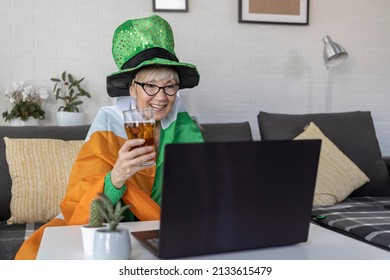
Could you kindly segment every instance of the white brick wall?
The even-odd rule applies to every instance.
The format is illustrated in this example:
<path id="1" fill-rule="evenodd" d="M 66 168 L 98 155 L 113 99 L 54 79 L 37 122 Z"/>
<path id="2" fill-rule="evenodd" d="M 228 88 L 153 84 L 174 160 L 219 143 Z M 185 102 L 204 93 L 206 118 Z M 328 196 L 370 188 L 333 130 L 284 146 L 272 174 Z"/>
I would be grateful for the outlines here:
<path id="1" fill-rule="evenodd" d="M 332 111 L 371 110 L 383 155 L 390 155 L 390 0 L 312 0 L 310 4 L 310 22 L 309 26 L 254 24 L 238 23 L 238 0 L 189 0 L 189 13 L 158 13 L 171 23 L 176 37 L 176 51 L 179 59 L 197 65 L 201 76 L 200 85 L 192 90 L 182 90 L 182 95 L 191 114 L 197 116 L 201 122 L 251 121 L 254 137 L 259 139 L 256 115 L 260 111 L 294 113 L 308 113 L 325 112 L 326 71 L 322 60 L 323 36 L 327 34 L 347 49 L 350 55 L 345 63 L 332 70 Z M 93 95 L 93 99 L 86 101 L 83 108 L 87 115 L 86 121 L 90 122 L 100 106 L 113 102 L 105 92 L 105 76 L 117 70 L 111 56 L 111 40 L 114 29 L 126 19 L 152 15 L 152 0 L 0 0 L 0 113 L 11 107 L 3 93 L 6 86 L 14 81 L 27 80 L 52 88 L 51 78 L 66 70 L 78 78 L 85 77 L 85 86 Z M 46 104 L 47 118 L 42 124 L 55 124 L 54 113 L 58 106 L 53 98 Z M 0 126 L 5 124 L 1 117 Z"/>

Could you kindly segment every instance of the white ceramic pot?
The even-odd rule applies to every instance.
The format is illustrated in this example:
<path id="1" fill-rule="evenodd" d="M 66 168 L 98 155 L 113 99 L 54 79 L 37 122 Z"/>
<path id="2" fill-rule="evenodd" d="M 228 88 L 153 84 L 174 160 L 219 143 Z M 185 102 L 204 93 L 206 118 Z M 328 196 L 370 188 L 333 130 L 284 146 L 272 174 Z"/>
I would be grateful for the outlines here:
<path id="1" fill-rule="evenodd" d="M 60 111 L 62 112 L 56 112 L 56 117 L 57 125 L 60 126 L 73 126 L 82 125 L 83 123 L 84 117 L 84 113 L 70 112 L 64 112 Z"/>
<path id="2" fill-rule="evenodd" d="M 95 233 L 97 230 L 106 228 L 106 226 L 100 227 L 91 227 L 87 225 L 83 225 L 81 228 L 82 237 L 84 253 L 88 255 L 93 255 L 94 241 Z"/>
<path id="3" fill-rule="evenodd" d="M 13 126 L 39 126 L 39 119 L 37 119 L 29 117 L 26 121 L 24 121 L 18 118 L 16 119 L 11 119 L 10 121 L 10 125 Z"/>
<path id="4" fill-rule="evenodd" d="M 109 231 L 109 228 L 104 229 L 100 229 L 95 232 L 94 245 L 94 259 L 115 260 L 125 260 L 130 259 L 131 251 L 131 246 L 129 232 L 127 229 L 117 227 L 116 231 Z"/>

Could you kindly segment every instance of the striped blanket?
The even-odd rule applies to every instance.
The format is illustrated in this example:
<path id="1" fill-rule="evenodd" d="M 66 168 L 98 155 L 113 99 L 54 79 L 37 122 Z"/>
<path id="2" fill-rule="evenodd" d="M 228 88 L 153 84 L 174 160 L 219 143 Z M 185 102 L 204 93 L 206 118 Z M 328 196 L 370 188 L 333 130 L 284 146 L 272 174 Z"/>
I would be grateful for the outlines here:
<path id="1" fill-rule="evenodd" d="M 5 220 L 0 221 L 0 260 L 10 260 L 14 259 L 16 253 L 24 241 L 36 230 L 44 224 L 42 223 L 19 224 L 7 225 Z"/>
<path id="2" fill-rule="evenodd" d="M 355 197 L 349 198 L 333 206 L 323 207 L 314 207 L 312 213 L 312 219 L 317 223 L 328 228 L 357 239 L 379 247 L 390 251 L 390 197 Z"/>

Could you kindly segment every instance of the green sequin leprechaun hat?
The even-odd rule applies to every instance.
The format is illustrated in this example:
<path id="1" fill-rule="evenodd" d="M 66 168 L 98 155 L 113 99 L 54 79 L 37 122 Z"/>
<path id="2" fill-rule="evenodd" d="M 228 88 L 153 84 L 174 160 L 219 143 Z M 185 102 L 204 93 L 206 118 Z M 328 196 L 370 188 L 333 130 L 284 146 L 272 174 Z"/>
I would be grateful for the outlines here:
<path id="1" fill-rule="evenodd" d="M 179 62 L 174 51 L 174 39 L 172 29 L 166 20 L 156 15 L 149 16 L 151 17 L 129 20 L 120 25 L 115 31 L 113 36 L 112 51 L 115 62 L 120 70 L 111 74 L 107 78 L 107 92 L 111 97 L 128 96 L 130 85 L 138 71 L 147 66 L 154 65 L 163 65 L 172 66 L 178 73 L 180 81 L 180 88 L 191 88 L 197 86 L 199 82 L 199 75 L 195 66 L 189 63 Z"/>

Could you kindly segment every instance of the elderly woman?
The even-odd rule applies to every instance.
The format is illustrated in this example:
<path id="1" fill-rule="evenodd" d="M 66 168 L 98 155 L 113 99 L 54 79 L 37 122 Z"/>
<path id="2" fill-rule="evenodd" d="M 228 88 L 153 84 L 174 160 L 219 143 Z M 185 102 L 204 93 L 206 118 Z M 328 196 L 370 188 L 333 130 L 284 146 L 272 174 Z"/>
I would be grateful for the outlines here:
<path id="1" fill-rule="evenodd" d="M 144 220 L 155 220 L 160 218 L 161 180 L 165 145 L 171 143 L 202 142 L 203 138 L 196 124 L 185 110 L 177 93 L 180 88 L 192 88 L 199 83 L 199 75 L 194 65 L 178 61 L 175 55 L 173 34 L 168 22 L 156 15 L 146 18 L 128 20 L 118 27 L 114 33 L 112 50 L 114 59 L 120 70 L 107 77 L 107 92 L 112 97 L 119 97 L 116 105 L 102 107 L 97 114 L 71 172 L 66 194 L 61 204 L 61 214 L 34 233 L 22 246 L 17 255 L 16 259 L 35 259 L 44 228 L 50 226 L 88 224 L 90 202 L 101 192 L 105 193 L 113 204 L 120 200 L 132 206 L 125 216 L 125 221 Z M 123 111 L 134 107 L 141 108 L 152 108 L 156 122 L 155 137 L 155 148 L 151 146 L 142 146 L 144 139 L 127 140 L 123 118 Z M 156 165 L 144 166 L 141 164 L 156 158 Z"/>

